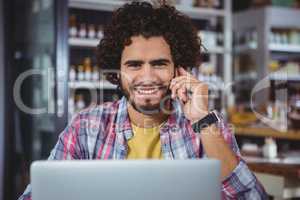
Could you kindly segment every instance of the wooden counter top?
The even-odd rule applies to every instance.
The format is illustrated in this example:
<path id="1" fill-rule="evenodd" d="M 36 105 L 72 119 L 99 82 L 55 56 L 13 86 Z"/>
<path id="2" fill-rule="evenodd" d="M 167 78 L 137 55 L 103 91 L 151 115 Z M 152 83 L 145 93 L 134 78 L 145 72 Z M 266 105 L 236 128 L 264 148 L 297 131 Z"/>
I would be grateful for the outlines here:
<path id="1" fill-rule="evenodd" d="M 247 163 L 248 167 L 253 171 L 257 172 L 270 174 L 283 176 L 289 178 L 296 178 L 300 179 L 300 160 L 298 159 L 294 161 L 293 162 L 290 158 L 288 162 L 287 159 L 269 159 L 259 158 L 247 157 L 243 157 Z"/>
<path id="2" fill-rule="evenodd" d="M 269 137 L 285 139 L 294 140 L 299 140 L 300 142 L 300 130 L 296 131 L 297 130 L 290 130 L 286 132 L 281 132 L 270 128 L 264 127 L 265 128 L 249 127 L 244 127 L 236 126 L 234 130 L 235 134 L 235 135 L 239 136 L 239 135 L 243 136 L 248 136 L 265 137 Z"/>

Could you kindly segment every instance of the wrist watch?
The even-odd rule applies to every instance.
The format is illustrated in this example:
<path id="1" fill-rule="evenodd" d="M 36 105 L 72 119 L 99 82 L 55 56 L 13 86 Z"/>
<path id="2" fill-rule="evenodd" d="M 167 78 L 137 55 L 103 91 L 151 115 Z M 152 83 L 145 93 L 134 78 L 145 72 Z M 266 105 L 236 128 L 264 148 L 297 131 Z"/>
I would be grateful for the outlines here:
<path id="1" fill-rule="evenodd" d="M 212 111 L 204 117 L 198 121 L 192 124 L 192 129 L 193 127 L 194 132 L 199 133 L 201 130 L 202 129 L 207 127 L 220 121 L 220 120 L 217 114 L 217 111 Z"/>

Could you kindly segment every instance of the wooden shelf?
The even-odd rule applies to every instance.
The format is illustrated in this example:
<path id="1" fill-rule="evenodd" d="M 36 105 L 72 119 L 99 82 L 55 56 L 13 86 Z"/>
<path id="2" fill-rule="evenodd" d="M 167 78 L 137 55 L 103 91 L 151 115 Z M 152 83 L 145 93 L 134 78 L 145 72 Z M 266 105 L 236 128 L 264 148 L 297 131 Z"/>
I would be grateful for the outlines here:
<path id="1" fill-rule="evenodd" d="M 247 164 L 249 168 L 253 171 L 257 172 L 270 174 L 274 175 L 287 177 L 294 178 L 300 178 L 300 164 L 292 164 L 276 163 L 258 162 L 259 163 L 253 162 L 247 162 L 247 158 L 246 160 Z"/>
<path id="2" fill-rule="evenodd" d="M 300 140 L 300 131 L 290 130 L 286 132 L 282 132 L 269 128 L 263 128 L 245 127 L 235 127 L 234 131 L 236 136 L 247 136 L 266 137 L 270 137 L 283 139 L 294 140 Z"/>

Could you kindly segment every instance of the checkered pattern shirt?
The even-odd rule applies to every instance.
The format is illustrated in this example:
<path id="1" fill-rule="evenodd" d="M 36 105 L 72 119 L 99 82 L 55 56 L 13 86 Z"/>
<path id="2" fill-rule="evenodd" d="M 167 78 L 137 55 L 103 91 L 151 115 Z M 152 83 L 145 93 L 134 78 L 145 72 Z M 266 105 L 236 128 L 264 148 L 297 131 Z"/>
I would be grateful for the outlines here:
<path id="1" fill-rule="evenodd" d="M 92 107 L 82 111 L 75 116 L 70 123 L 60 135 L 57 143 L 49 156 L 49 160 L 89 159 L 126 159 L 127 153 L 127 140 L 133 137 L 133 134 L 127 110 L 127 102 L 124 96 L 121 100 L 113 102 L 109 102 L 99 106 Z M 160 129 L 161 150 L 164 159 L 197 159 L 206 157 L 205 152 L 201 144 L 199 133 L 195 133 L 192 128 L 189 120 L 185 118 L 180 105 L 179 101 L 173 101 L 173 111 L 169 116 L 167 121 Z M 221 120 L 217 125 L 220 129 L 223 136 L 234 152 L 239 159 L 239 163 L 232 173 L 222 181 L 222 199 L 248 199 L 252 200 L 267 199 L 267 196 L 263 188 L 254 175 L 249 169 L 241 157 L 235 138 L 226 124 Z M 31 200 L 31 186 L 29 185 L 19 200 Z"/>

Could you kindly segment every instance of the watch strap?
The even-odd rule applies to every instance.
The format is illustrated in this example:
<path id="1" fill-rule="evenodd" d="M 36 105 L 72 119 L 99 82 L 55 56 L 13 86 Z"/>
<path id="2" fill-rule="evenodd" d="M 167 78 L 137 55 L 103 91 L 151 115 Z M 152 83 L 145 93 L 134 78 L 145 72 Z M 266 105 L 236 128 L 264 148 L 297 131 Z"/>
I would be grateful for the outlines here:
<path id="1" fill-rule="evenodd" d="M 192 124 L 192 129 L 193 127 L 194 132 L 199 133 L 201 130 L 202 129 L 207 127 L 220 121 L 216 113 L 216 111 L 213 111 L 211 112 L 204 117 L 198 121 Z"/>

